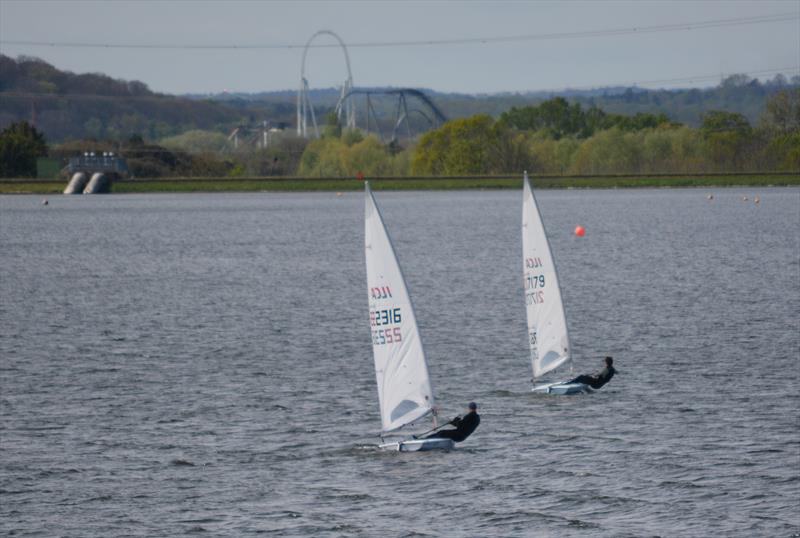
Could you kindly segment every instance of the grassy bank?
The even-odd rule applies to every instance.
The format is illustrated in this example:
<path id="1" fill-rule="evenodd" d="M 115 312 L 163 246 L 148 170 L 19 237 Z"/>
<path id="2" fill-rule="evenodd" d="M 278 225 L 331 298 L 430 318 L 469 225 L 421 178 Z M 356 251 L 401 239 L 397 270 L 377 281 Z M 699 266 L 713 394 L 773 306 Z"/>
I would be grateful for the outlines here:
<path id="1" fill-rule="evenodd" d="M 340 178 L 171 178 L 167 179 L 141 179 L 115 181 L 112 189 L 114 193 L 195 192 L 322 191 L 350 191 L 363 189 L 363 182 L 356 179 Z M 800 185 L 800 174 L 782 173 L 759 174 L 666 175 L 571 176 L 531 176 L 537 188 L 649 188 L 674 187 L 777 186 Z M 442 190 L 465 189 L 512 189 L 521 188 L 521 176 L 480 177 L 398 178 L 375 178 L 369 180 L 377 190 Z M 0 194 L 23 193 L 46 194 L 57 194 L 63 191 L 67 181 L 0 180 Z"/>

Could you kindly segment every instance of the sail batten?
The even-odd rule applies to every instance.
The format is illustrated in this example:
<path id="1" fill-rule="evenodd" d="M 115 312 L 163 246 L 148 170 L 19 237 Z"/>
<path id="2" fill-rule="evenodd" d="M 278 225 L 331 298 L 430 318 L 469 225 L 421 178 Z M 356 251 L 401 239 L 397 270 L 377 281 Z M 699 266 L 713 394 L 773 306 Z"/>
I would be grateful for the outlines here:
<path id="1" fill-rule="evenodd" d="M 537 378 L 567 363 L 571 358 L 571 354 L 567 323 L 555 263 L 536 201 L 526 172 L 524 176 L 522 226 L 523 248 L 523 279 L 528 327 L 528 331 L 533 377 Z"/>
<path id="2" fill-rule="evenodd" d="M 398 429 L 422 418 L 433 411 L 434 399 L 429 377 L 426 359 L 407 286 L 382 217 L 368 184 L 365 183 L 365 249 L 370 326 L 383 432 L 387 433 Z"/>

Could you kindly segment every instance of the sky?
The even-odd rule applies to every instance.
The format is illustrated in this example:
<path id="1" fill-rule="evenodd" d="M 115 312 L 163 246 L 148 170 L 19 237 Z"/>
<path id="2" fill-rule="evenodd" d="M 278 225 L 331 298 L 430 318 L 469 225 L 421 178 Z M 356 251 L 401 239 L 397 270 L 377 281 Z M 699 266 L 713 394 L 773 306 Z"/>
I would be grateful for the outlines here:
<path id="1" fill-rule="evenodd" d="M 79 73 L 100 72 L 121 79 L 142 81 L 155 91 L 170 93 L 256 92 L 299 88 L 304 44 L 319 30 L 332 30 L 347 44 L 355 86 L 427 87 L 438 91 L 472 93 L 518 92 L 637 84 L 644 87 L 698 87 L 716 85 L 721 77 L 739 72 L 770 79 L 778 69 L 788 76 L 800 74 L 800 0 L 726 1 L 465 1 L 355 1 L 141 1 L 0 0 L 0 53 L 13 57 L 23 55 L 39 57 L 59 68 Z M 333 37 L 321 34 L 312 43 L 329 47 L 308 49 L 305 70 L 311 89 L 338 86 L 348 77 L 344 56 Z M 699 22 L 788 14 L 788 21 L 695 28 Z M 530 35 L 534 38 L 499 41 L 403 45 L 397 43 L 509 37 Z M 693 28 L 650 32 L 641 29 L 677 25 Z M 607 30 L 640 29 L 609 36 Z M 66 46 L 77 43 L 99 45 L 87 47 Z"/>

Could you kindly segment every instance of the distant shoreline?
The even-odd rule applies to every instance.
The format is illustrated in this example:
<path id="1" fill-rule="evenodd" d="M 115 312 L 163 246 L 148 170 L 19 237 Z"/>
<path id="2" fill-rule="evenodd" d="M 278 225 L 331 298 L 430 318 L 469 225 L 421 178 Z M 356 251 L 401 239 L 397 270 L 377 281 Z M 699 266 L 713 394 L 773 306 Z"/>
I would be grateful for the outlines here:
<path id="1" fill-rule="evenodd" d="M 534 186 L 541 189 L 581 189 L 715 187 L 743 187 L 800 186 L 800 172 L 790 173 L 769 173 L 631 175 L 561 176 L 531 176 Z M 355 191 L 363 188 L 363 181 L 353 178 L 304 178 L 284 177 L 226 178 L 173 178 L 131 179 L 115 181 L 111 193 L 155 193 L 208 192 L 280 192 Z M 518 174 L 500 176 L 426 177 L 405 177 L 368 178 L 375 190 L 462 190 L 485 189 L 514 189 L 522 187 L 522 175 Z M 0 179 L 0 194 L 61 194 L 67 184 L 67 180 Z"/>

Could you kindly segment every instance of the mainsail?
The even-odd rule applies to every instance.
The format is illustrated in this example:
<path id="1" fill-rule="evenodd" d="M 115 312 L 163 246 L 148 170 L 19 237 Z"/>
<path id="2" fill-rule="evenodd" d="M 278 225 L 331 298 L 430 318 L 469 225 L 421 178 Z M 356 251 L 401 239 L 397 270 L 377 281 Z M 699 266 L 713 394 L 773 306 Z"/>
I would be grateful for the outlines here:
<path id="1" fill-rule="evenodd" d="M 394 431 L 423 417 L 432 411 L 434 402 L 425 355 L 406 284 L 381 215 L 368 184 L 365 183 L 366 200 L 365 215 L 365 245 L 370 323 L 383 433 Z"/>
<path id="2" fill-rule="evenodd" d="M 527 314 L 529 340 L 533 373 L 534 379 L 552 371 L 570 360 L 570 349 L 567 325 L 555 264 L 538 207 L 526 172 L 524 182 L 522 227 L 524 272 L 524 286 Z"/>

